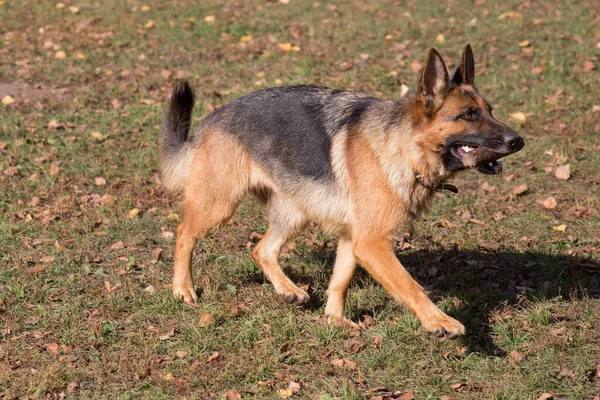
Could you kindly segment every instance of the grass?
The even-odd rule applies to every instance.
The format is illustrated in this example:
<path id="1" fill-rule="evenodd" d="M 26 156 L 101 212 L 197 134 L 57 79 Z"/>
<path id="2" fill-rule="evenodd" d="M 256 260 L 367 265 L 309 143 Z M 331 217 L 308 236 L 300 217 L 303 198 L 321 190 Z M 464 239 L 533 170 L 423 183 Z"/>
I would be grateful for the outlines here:
<path id="1" fill-rule="evenodd" d="M 545 393 L 564 399 L 591 399 L 600 392 L 600 301 L 599 256 L 600 232 L 599 147 L 599 60 L 600 24 L 593 2 L 542 1 L 454 2 L 341 1 L 334 3 L 293 0 L 286 6 L 280 2 L 110 1 L 29 2 L 0 0 L 0 94 L 11 93 L 17 102 L 0 108 L 0 398 L 207 398 L 212 397 L 279 398 L 292 381 L 301 384 L 293 398 L 342 399 L 414 396 L 419 399 L 535 399 Z M 330 326 L 321 318 L 336 240 L 311 228 L 282 255 L 282 263 L 298 283 L 310 284 L 312 301 L 306 309 L 282 305 L 250 258 L 251 233 L 266 230 L 260 208 L 246 201 L 230 223 L 196 247 L 195 274 L 201 300 L 197 308 L 174 301 L 169 290 L 179 199 L 160 188 L 157 147 L 162 109 L 175 79 L 188 78 L 198 90 L 197 118 L 243 94 L 279 84 L 313 83 L 398 98 L 402 83 L 414 90 L 418 78 L 410 63 L 423 62 L 428 47 L 435 46 L 454 66 L 466 41 L 475 50 L 477 87 L 494 107 L 496 117 L 516 128 L 527 139 L 524 150 L 506 160 L 502 178 L 466 173 L 455 179 L 460 194 L 440 197 L 405 244 L 398 242 L 398 257 L 444 309 L 465 323 L 469 333 L 457 342 L 439 341 L 425 333 L 416 319 L 392 301 L 364 271 L 358 271 L 348 298 L 348 313 L 358 327 Z M 570 163 L 570 180 L 556 180 L 554 168 Z M 215 323 L 202 328 L 198 323 L 201 313 L 212 313 Z M 554 196 L 558 206 L 548 211 L 537 202 Z M 280 50 L 282 42 L 300 47 L 300 52 Z M 518 111 L 528 116 L 523 123 L 508 116 Z M 516 196 L 513 190 L 524 183 L 529 190 Z M 153 251 L 165 250 L 158 261 Z"/>

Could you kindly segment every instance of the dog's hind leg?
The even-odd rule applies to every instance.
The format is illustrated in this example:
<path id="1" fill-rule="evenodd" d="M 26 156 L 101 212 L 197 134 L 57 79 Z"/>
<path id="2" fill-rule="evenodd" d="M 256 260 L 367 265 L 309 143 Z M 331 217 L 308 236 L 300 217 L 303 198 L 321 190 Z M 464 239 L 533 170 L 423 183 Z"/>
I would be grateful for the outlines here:
<path id="1" fill-rule="evenodd" d="M 337 248 L 335 261 L 332 274 L 327 292 L 328 297 L 325 314 L 330 322 L 338 322 L 344 319 L 345 304 L 348 288 L 351 282 L 356 266 L 356 260 L 353 253 L 352 240 L 340 237 Z"/>
<path id="2" fill-rule="evenodd" d="M 205 236 L 212 230 L 218 227 L 228 220 L 235 211 L 240 201 L 249 188 L 249 160 L 244 150 L 234 141 L 221 134 L 209 134 L 196 152 L 185 188 L 183 207 L 183 219 L 177 230 L 178 235 L 176 244 L 174 272 L 172 290 L 175 297 L 185 301 L 197 302 L 197 295 L 194 288 L 191 267 L 194 247 L 197 240 Z"/>
<path id="3" fill-rule="evenodd" d="M 309 298 L 308 294 L 292 282 L 283 271 L 278 261 L 281 248 L 289 238 L 301 229 L 305 227 L 306 223 L 303 214 L 290 202 L 288 202 L 274 195 L 269 201 L 268 206 L 268 211 L 269 227 L 261 240 L 257 245 L 252 252 L 252 256 L 255 262 L 261 269 L 266 278 L 272 283 L 276 292 L 281 295 L 285 301 L 290 304 L 301 305 L 307 302 Z"/>

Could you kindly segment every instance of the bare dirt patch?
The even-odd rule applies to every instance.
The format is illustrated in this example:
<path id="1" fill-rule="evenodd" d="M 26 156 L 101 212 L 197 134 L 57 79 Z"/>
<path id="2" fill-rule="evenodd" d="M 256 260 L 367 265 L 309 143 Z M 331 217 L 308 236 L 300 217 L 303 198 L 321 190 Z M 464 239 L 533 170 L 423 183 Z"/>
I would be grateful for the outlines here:
<path id="1" fill-rule="evenodd" d="M 15 101 L 21 102 L 40 101 L 52 97 L 63 97 L 68 90 L 67 88 L 53 88 L 40 85 L 31 85 L 20 82 L 0 82 L 0 98 L 3 98 L 9 94 Z"/>

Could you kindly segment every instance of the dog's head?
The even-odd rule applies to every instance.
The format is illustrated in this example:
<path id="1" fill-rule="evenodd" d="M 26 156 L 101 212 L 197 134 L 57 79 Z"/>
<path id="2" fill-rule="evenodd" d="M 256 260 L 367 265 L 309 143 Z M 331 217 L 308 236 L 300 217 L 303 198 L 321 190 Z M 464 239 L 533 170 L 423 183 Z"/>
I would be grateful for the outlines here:
<path id="1" fill-rule="evenodd" d="M 462 59 L 454 75 L 450 78 L 443 59 L 435 49 L 430 50 L 421 77 L 416 97 L 416 112 L 419 118 L 425 124 L 428 135 L 435 135 L 435 143 L 440 152 L 447 171 L 455 171 L 472 168 L 487 174 L 499 174 L 502 170 L 502 164 L 499 159 L 523 149 L 524 141 L 518 133 L 493 117 L 491 107 L 478 92 L 474 84 L 474 60 L 471 47 L 468 43 L 464 50 Z"/>

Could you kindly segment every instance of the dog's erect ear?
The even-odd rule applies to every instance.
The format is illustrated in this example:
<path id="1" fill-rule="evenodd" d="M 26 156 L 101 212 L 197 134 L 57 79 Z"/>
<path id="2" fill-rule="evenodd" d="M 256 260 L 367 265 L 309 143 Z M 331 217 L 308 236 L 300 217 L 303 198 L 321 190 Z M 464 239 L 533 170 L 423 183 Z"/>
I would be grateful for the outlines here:
<path id="1" fill-rule="evenodd" d="M 463 84 L 472 85 L 474 84 L 474 80 L 475 70 L 473 53 L 470 44 L 467 44 L 464 49 L 461 62 L 456 71 L 454 75 L 452 80 L 454 84 L 459 85 Z"/>
<path id="2" fill-rule="evenodd" d="M 423 103 L 430 112 L 436 111 L 442 104 L 450 86 L 449 75 L 445 64 L 441 56 L 435 49 L 431 49 L 428 54 L 424 69 L 421 76 L 419 86 L 417 93 L 417 100 Z"/>

